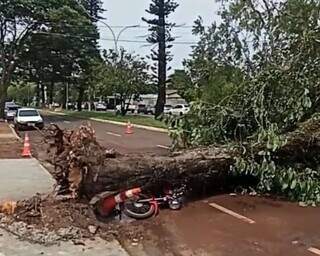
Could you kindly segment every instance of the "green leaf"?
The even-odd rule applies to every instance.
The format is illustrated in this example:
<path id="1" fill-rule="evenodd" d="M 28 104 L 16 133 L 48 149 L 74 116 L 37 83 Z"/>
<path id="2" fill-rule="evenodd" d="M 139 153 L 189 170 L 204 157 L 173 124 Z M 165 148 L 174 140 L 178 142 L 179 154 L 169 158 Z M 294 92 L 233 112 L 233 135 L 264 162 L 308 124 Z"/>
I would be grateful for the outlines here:
<path id="1" fill-rule="evenodd" d="M 291 184 L 290 189 L 292 189 L 292 190 L 296 188 L 297 182 L 297 181 L 298 180 L 294 179 Z"/>

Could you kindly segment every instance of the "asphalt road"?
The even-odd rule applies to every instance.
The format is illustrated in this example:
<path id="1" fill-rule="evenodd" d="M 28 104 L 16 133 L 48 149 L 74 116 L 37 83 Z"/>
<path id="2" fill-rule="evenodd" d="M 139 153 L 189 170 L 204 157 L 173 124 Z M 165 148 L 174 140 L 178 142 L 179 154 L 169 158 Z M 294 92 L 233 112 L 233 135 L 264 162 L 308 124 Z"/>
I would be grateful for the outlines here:
<path id="1" fill-rule="evenodd" d="M 125 134 L 125 127 L 111 124 L 94 121 L 90 121 L 90 122 L 95 130 L 98 141 L 104 146 L 108 148 L 113 148 L 119 152 L 124 154 L 133 153 L 154 153 L 160 155 L 168 154 L 171 143 L 169 136 L 165 133 L 150 131 L 142 129 L 133 128 L 134 133 L 129 135 Z M 84 119 L 80 119 L 72 117 L 52 115 L 47 115 L 49 116 L 44 116 L 45 123 L 48 124 L 53 123 L 58 124 L 61 128 L 68 129 L 73 129 L 77 127 L 86 122 Z M 31 139 L 31 143 L 35 141 L 40 134 L 36 131 L 29 131 Z M 21 136 L 23 137 L 23 132 L 20 132 Z"/>

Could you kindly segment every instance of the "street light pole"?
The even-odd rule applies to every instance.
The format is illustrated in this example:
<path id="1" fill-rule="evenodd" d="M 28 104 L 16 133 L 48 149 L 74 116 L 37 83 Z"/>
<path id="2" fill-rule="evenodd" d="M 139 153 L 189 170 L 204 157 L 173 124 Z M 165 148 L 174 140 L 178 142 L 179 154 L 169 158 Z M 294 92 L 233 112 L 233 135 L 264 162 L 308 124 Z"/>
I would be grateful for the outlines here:
<path id="1" fill-rule="evenodd" d="M 113 37 L 115 48 L 116 53 L 118 54 L 119 51 L 118 47 L 118 43 L 120 39 L 120 37 L 123 33 L 124 32 L 129 29 L 134 28 L 140 27 L 140 25 L 136 25 L 126 26 L 122 29 L 120 31 L 117 35 L 115 33 L 111 26 L 105 22 L 101 20 L 98 21 L 100 22 L 106 26 L 110 31 Z"/>

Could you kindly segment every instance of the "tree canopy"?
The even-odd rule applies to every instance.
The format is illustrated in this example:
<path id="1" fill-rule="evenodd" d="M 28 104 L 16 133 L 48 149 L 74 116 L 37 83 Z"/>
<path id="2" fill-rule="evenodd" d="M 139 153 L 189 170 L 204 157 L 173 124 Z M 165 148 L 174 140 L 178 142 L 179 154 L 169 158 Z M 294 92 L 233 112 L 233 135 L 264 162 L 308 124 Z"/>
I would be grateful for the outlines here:
<path id="1" fill-rule="evenodd" d="M 98 49 L 98 42 L 99 34 L 95 25 L 89 16 L 85 7 L 74 0 L 27 1 L 22 0 L 18 1 L 1 1 L 0 22 L 1 35 L 0 42 L 2 42 L 1 53 L 1 105 L 2 113 L 8 87 L 15 73 L 19 73 L 18 77 L 21 79 L 21 73 L 25 80 L 36 82 L 38 85 L 37 94 L 40 95 L 40 86 L 44 92 L 45 83 L 50 84 L 50 90 L 49 94 L 52 95 L 52 91 L 55 83 L 60 82 L 69 82 L 75 84 L 75 80 L 77 80 L 79 95 L 83 94 L 85 84 L 85 79 L 78 79 L 82 76 L 83 77 L 93 59 L 100 57 Z M 95 9 L 99 13 L 99 2 Z M 95 6 L 86 6 L 89 10 Z"/>

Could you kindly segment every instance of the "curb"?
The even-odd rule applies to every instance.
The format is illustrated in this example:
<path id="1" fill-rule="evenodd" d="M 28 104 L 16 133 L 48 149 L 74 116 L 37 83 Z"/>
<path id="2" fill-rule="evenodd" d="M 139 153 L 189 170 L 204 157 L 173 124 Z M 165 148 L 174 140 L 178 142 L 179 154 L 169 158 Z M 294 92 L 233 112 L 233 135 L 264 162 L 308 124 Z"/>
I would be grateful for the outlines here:
<path id="1" fill-rule="evenodd" d="M 148 130 L 151 131 L 164 133 L 168 133 L 168 130 L 163 128 L 159 128 L 150 126 L 139 125 L 137 124 L 133 124 L 134 127 L 140 129 Z M 123 122 L 108 120 L 96 118 L 88 118 L 82 117 L 80 118 L 85 119 L 98 122 L 107 123 L 121 126 L 125 126 L 128 124 L 124 122 Z M 66 114 L 65 113 L 43 110 L 41 111 L 46 112 L 52 114 L 63 116 L 70 116 Z M 71 115 L 70 117 L 72 117 Z"/>
<path id="2" fill-rule="evenodd" d="M 23 142 L 23 139 L 20 137 L 18 135 L 14 128 L 15 127 L 11 127 L 13 126 L 9 124 L 8 125 L 11 130 L 13 134 L 16 138 L 18 141 Z"/>
<path id="3" fill-rule="evenodd" d="M 67 116 L 67 114 L 59 112 L 50 111 L 41 109 L 40 111 L 43 112 L 52 114 L 62 116 Z"/>
<path id="4" fill-rule="evenodd" d="M 168 131 L 167 129 L 154 127 L 149 126 L 139 125 L 132 123 L 135 129 L 136 128 L 152 131 L 166 133 L 168 133 Z M 127 123 L 123 122 L 114 121 L 101 119 L 97 118 L 89 118 L 89 120 L 105 123 L 107 123 L 122 126 L 127 126 Z"/>

